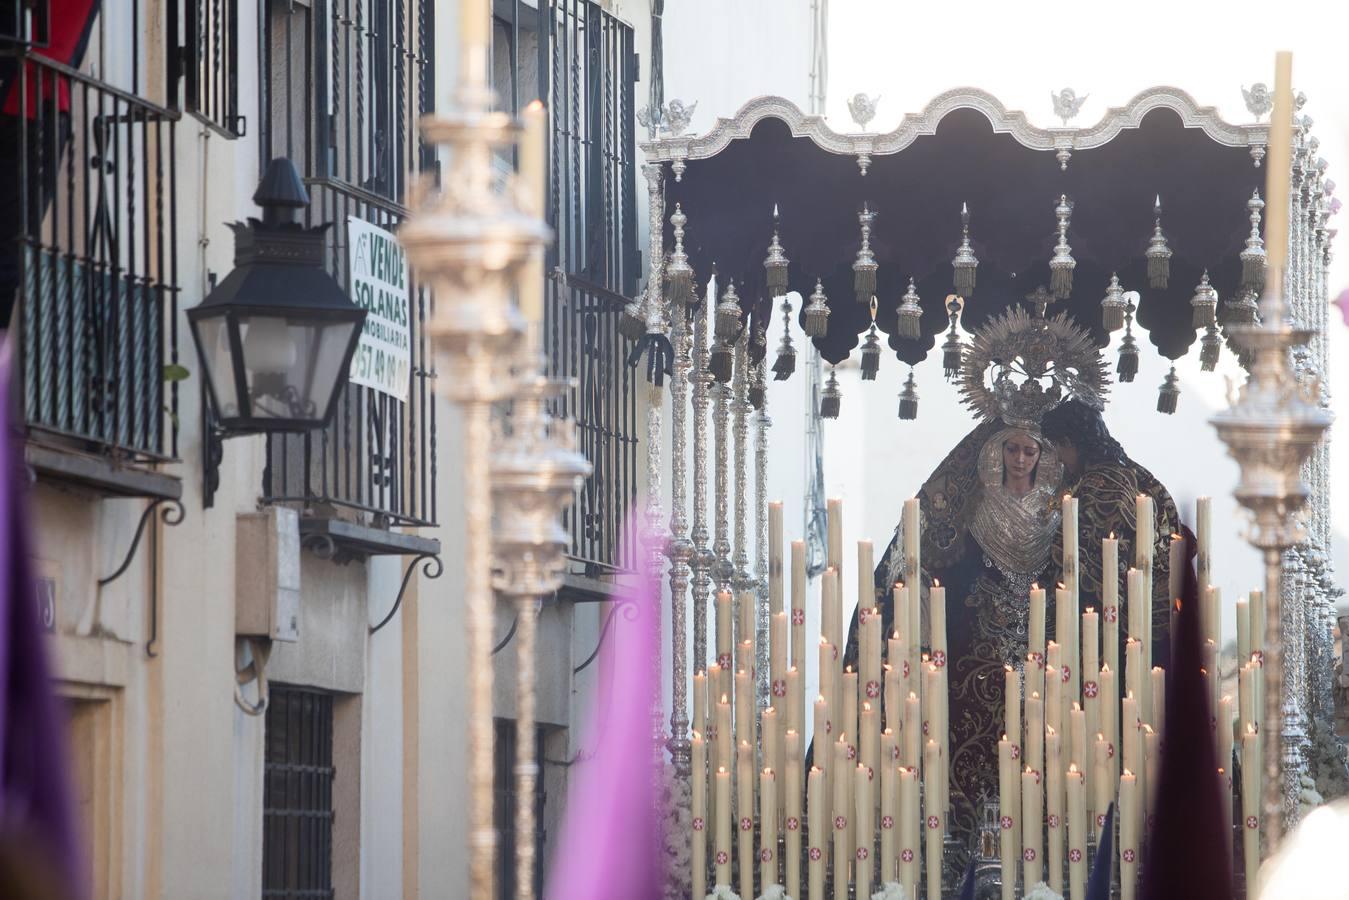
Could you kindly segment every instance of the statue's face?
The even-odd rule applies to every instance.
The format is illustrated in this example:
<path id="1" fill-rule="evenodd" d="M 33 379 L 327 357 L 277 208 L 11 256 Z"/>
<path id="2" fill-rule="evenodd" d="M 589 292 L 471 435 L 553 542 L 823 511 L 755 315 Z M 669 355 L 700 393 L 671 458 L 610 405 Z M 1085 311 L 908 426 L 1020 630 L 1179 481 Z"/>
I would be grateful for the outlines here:
<path id="1" fill-rule="evenodd" d="M 1008 478 L 1020 480 L 1029 478 L 1038 462 L 1041 451 L 1040 444 L 1026 432 L 1015 431 L 1005 441 L 1003 447 L 1003 458 L 1004 468 Z"/>

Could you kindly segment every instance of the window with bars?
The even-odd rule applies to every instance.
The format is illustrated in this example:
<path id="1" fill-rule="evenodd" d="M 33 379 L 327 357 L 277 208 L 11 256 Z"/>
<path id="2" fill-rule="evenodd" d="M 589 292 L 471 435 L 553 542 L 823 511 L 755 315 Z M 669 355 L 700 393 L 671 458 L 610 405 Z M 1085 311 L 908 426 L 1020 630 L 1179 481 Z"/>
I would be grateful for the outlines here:
<path id="1" fill-rule="evenodd" d="M 231 136 L 242 136 L 245 132 L 245 118 L 240 114 L 238 82 L 238 24 L 239 0 L 183 0 L 185 25 L 188 44 L 183 49 L 182 73 L 185 79 L 185 95 L 187 110 Z"/>
<path id="2" fill-rule="evenodd" d="M 432 167 L 433 157 L 418 136 L 417 120 L 432 109 L 434 21 L 434 0 L 315 0 L 310 6 L 287 0 L 266 0 L 262 44 L 266 49 L 261 91 L 260 166 L 281 155 L 291 158 L 302 171 L 309 194 L 308 225 L 329 223 L 324 265 L 350 293 L 350 250 L 347 238 L 348 221 L 355 218 L 393 232 L 409 213 L 404 204 L 409 181 Z M 328 427 L 314 433 L 269 435 L 262 496 L 269 502 L 297 504 L 310 509 L 346 510 L 366 525 L 377 527 L 432 525 L 436 520 L 436 464 L 433 356 L 423 327 L 432 313 L 432 296 L 414 280 L 409 289 L 411 361 L 406 401 L 364 386 L 349 384 Z"/>
<path id="3" fill-rule="evenodd" d="M 641 261 L 637 240 L 634 83 L 639 75 L 632 28 L 591 0 L 545 0 L 536 8 L 518 0 L 496 0 L 492 62 L 493 84 L 503 108 L 513 111 L 542 96 L 550 114 L 548 218 L 557 238 L 549 253 L 544 335 L 545 347 L 553 373 L 572 379 L 575 386 L 560 400 L 558 412 L 576 420 L 580 446 L 595 469 L 564 516 L 572 537 L 570 556 L 590 576 L 633 568 L 633 549 L 620 546 L 619 535 L 637 492 L 637 389 L 633 369 L 624 364 L 630 347 L 616 329 L 623 306 L 635 293 Z"/>
<path id="4" fill-rule="evenodd" d="M 498 897 L 512 897 L 516 895 L 515 832 L 517 794 L 514 774 L 517 740 L 516 722 L 509 720 L 496 720 L 494 751 L 494 820 L 498 836 L 497 873 Z M 547 855 L 544 851 L 547 834 L 543 826 L 546 798 L 541 762 L 544 758 L 545 736 L 543 729 L 536 729 L 535 761 L 540 761 L 535 790 L 535 863 L 533 896 L 541 896 L 542 889 L 543 862 Z"/>
<path id="5" fill-rule="evenodd" d="M 333 696 L 327 693 L 273 684 L 269 691 L 269 704 L 265 715 L 263 859 L 262 897 L 268 900 L 319 900 L 333 897 Z"/>

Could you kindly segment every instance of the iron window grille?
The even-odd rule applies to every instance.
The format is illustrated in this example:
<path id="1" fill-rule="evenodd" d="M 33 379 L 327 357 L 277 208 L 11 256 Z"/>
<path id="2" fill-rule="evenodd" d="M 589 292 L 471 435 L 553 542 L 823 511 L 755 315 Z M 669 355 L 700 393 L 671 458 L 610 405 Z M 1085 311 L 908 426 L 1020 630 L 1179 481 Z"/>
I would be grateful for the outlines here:
<path id="1" fill-rule="evenodd" d="M 283 0 L 267 0 L 262 40 L 267 63 L 262 84 L 261 163 L 285 154 L 303 171 L 311 199 L 307 224 L 330 223 L 325 258 L 328 271 L 351 292 L 347 220 L 352 216 L 393 231 L 409 214 L 403 203 L 409 180 L 429 169 L 431 160 L 417 133 L 417 120 L 432 109 L 434 11 L 432 0 L 318 0 L 309 8 Z M 354 383 L 346 387 L 331 425 L 315 433 L 268 435 L 262 497 L 268 502 L 294 503 L 327 515 L 340 510 L 376 527 L 433 525 L 436 521 L 436 454 L 433 353 L 424 327 L 434 311 L 432 293 L 413 279 L 409 289 L 411 356 L 407 403 Z"/>
<path id="2" fill-rule="evenodd" d="M 238 82 L 238 0 L 183 0 L 186 36 L 189 43 L 181 50 L 187 110 L 231 137 L 244 136 L 246 128 L 245 118 L 240 114 Z"/>
<path id="3" fill-rule="evenodd" d="M 498 836 L 497 873 L 497 896 L 502 897 L 516 897 L 516 792 L 515 763 L 517 740 L 517 730 L 515 721 L 498 719 L 495 723 L 494 762 L 494 821 Z M 534 843 L 536 850 L 532 896 L 541 896 L 543 891 L 543 863 L 547 855 L 546 848 L 547 832 L 543 824 L 547 797 L 541 763 L 535 787 L 535 824 Z M 535 761 L 544 760 L 545 732 L 540 727 L 536 732 Z"/>
<path id="4" fill-rule="evenodd" d="M 332 872 L 333 864 L 333 695 L 275 684 L 270 687 L 265 723 L 262 897 L 266 900 L 317 900 L 334 897 Z"/>
<path id="5" fill-rule="evenodd" d="M 178 384 L 166 378 L 166 367 L 178 364 L 177 307 L 178 301 L 175 125 L 177 114 L 65 65 L 12 45 L 0 48 L 0 62 L 15 74 L 0 113 L 0 163 L 7 181 L 0 208 L 0 304 L 18 335 L 22 384 L 21 398 L 30 440 L 139 464 L 177 457 Z"/>
<path id="6" fill-rule="evenodd" d="M 492 73 L 500 104 L 515 112 L 537 97 L 545 97 L 550 115 L 548 218 L 557 238 L 549 252 L 544 331 L 545 350 L 553 374 L 572 378 L 575 386 L 558 402 L 557 412 L 576 420 L 580 447 L 595 468 L 564 516 L 572 539 L 569 555 L 590 576 L 635 568 L 636 550 L 619 542 L 625 519 L 636 500 L 638 481 L 637 387 L 633 369 L 624 364 L 630 347 L 616 329 L 621 309 L 636 291 L 641 261 L 637 240 L 634 85 L 639 75 L 632 28 L 590 0 L 549 0 L 537 9 L 518 0 L 496 0 Z"/>

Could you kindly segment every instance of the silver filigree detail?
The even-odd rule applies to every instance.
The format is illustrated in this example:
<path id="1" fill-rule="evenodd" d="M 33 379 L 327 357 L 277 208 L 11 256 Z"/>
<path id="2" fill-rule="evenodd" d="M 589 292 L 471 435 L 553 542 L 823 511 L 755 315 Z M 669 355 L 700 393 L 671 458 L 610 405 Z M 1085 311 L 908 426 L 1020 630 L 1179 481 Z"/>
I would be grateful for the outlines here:
<path id="1" fill-rule="evenodd" d="M 1241 89 L 1246 109 L 1258 121 L 1265 115 L 1270 112 L 1273 106 L 1272 96 L 1266 84 L 1257 82 L 1248 89 L 1243 85 Z"/>
<path id="2" fill-rule="evenodd" d="M 1072 88 L 1065 88 L 1055 93 L 1050 93 L 1055 116 L 1060 119 L 1066 128 L 1069 121 L 1077 116 L 1082 106 L 1090 95 L 1086 94 L 1079 99 Z"/>
<path id="3" fill-rule="evenodd" d="M 848 99 L 847 104 L 851 118 L 858 127 L 865 131 L 869 123 L 875 116 L 880 96 L 870 97 L 864 93 L 859 92 Z"/>

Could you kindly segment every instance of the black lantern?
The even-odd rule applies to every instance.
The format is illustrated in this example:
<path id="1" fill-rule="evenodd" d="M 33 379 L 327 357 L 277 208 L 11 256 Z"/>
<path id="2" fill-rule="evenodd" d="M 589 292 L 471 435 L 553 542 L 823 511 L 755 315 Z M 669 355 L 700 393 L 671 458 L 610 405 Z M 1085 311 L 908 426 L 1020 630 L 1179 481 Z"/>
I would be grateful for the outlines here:
<path id="1" fill-rule="evenodd" d="M 346 378 L 366 314 L 322 267 L 326 224 L 310 229 L 297 220 L 299 211 L 309 204 L 308 194 L 292 162 L 283 158 L 272 160 L 253 199 L 263 210 L 262 218 L 231 224 L 236 240 L 235 267 L 188 316 L 203 370 L 216 425 L 222 434 L 311 430 L 329 422 Z"/>

